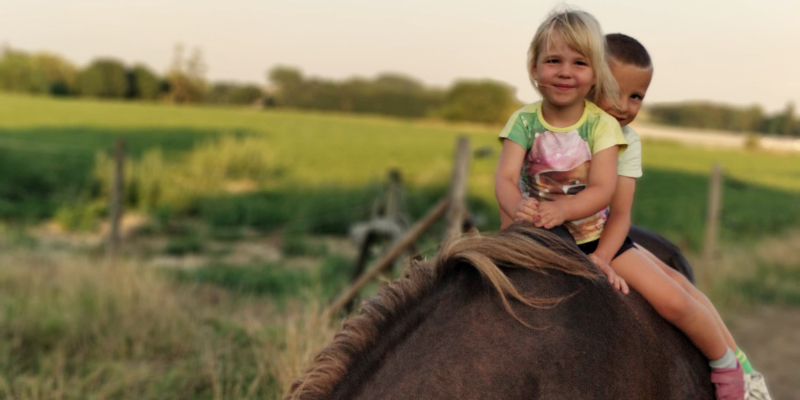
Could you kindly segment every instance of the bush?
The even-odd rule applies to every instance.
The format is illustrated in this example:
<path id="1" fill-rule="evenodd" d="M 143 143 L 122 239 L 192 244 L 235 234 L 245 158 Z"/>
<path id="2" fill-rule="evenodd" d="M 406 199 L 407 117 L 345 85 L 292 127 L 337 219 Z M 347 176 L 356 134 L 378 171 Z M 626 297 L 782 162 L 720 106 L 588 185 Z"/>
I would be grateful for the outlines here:
<path id="1" fill-rule="evenodd" d="M 161 95 L 161 82 L 156 74 L 154 73 L 144 65 L 138 65 L 129 71 L 128 70 L 129 89 L 128 96 L 126 97 L 147 100 L 155 100 Z"/>
<path id="2" fill-rule="evenodd" d="M 43 72 L 36 67 L 31 56 L 26 53 L 7 49 L 2 55 L 0 59 L 0 90 L 14 92 L 37 93 L 46 93 L 48 86 L 47 80 Z"/>
<path id="3" fill-rule="evenodd" d="M 120 62 L 110 59 L 99 59 L 94 61 L 91 65 L 81 72 L 78 81 L 78 85 L 80 93 L 85 96 L 104 98 L 124 98 L 129 92 L 129 86 L 128 77 L 125 68 Z"/>
<path id="4" fill-rule="evenodd" d="M 488 80 L 481 81 L 459 81 L 447 92 L 443 106 L 436 112 L 445 119 L 453 121 L 469 121 L 485 123 L 504 123 L 508 118 L 520 105 L 514 95 L 514 89 L 504 83 Z"/>
<path id="5" fill-rule="evenodd" d="M 249 105 L 255 104 L 263 95 L 261 88 L 256 85 L 241 85 L 230 83 L 218 83 L 213 85 L 208 95 L 207 101 L 211 103 L 220 104 Z"/>

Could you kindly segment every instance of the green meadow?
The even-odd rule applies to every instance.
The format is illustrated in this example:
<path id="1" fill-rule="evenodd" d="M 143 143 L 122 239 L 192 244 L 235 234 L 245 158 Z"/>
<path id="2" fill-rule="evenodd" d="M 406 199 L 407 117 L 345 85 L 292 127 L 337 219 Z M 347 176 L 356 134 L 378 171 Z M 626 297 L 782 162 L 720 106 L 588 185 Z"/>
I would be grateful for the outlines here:
<path id="1" fill-rule="evenodd" d="M 469 136 L 472 149 L 482 149 L 490 155 L 470 160 L 469 193 L 473 213 L 482 215 L 482 230 L 494 231 L 498 226 L 493 191 L 493 175 L 500 146 L 495 136 L 499 128 L 475 125 L 448 125 L 439 122 L 278 110 L 170 106 L 138 103 L 86 101 L 0 95 L 0 163 L 4 172 L 0 178 L 0 216 L 7 221 L 35 222 L 55 217 L 71 228 L 89 229 L 105 211 L 111 162 L 108 156 L 116 138 L 124 137 L 129 150 L 127 199 L 128 207 L 164 217 L 198 217 L 216 227 L 246 226 L 268 231 L 291 226 L 314 233 L 344 233 L 351 222 L 368 217 L 389 168 L 400 169 L 406 189 L 406 207 L 412 218 L 420 216 L 445 190 L 452 166 L 454 141 L 459 134 Z M 800 223 L 800 166 L 797 155 L 773 154 L 755 151 L 712 150 L 662 142 L 646 142 L 644 148 L 645 177 L 639 181 L 633 221 L 663 234 L 688 249 L 700 249 L 706 205 L 708 172 L 715 160 L 724 164 L 726 175 L 721 233 L 724 241 L 751 241 L 767 235 L 776 235 Z"/>
<path id="2" fill-rule="evenodd" d="M 454 142 L 459 135 L 468 136 L 475 154 L 470 163 L 468 206 L 482 232 L 497 230 L 498 222 L 492 179 L 500 147 L 496 137 L 499 127 L 445 124 L 441 122 L 278 110 L 171 106 L 156 104 L 54 99 L 1 94 L 0 99 L 0 333 L 0 399 L 280 399 L 317 350 L 330 341 L 338 325 L 322 318 L 320 310 L 349 283 L 354 261 L 340 246 L 352 223 L 369 219 L 390 168 L 401 170 L 404 187 L 403 208 L 413 222 L 446 193 L 452 167 Z M 800 157 L 752 151 L 710 150 L 663 142 L 644 142 L 645 176 L 638 181 L 633 221 L 673 239 L 692 259 L 702 248 L 709 172 L 715 160 L 724 164 L 726 173 L 720 231 L 722 252 L 716 284 L 707 287 L 709 295 L 719 305 L 800 304 L 800 258 L 795 251 L 800 240 Z M 107 217 L 112 148 L 119 137 L 127 144 L 125 209 L 150 221 L 127 240 L 124 260 L 113 267 L 105 263 L 102 249 L 53 245 L 30 231 L 55 222 L 70 235 L 96 234 Z M 147 268 L 158 258 L 176 260 L 203 259 L 204 263 L 193 266 Z M 419 242 L 416 249 L 430 255 L 441 235 L 434 231 Z M 273 249 L 281 256 L 265 259 L 244 256 Z M 378 282 L 365 290 L 365 296 L 378 289 Z"/>

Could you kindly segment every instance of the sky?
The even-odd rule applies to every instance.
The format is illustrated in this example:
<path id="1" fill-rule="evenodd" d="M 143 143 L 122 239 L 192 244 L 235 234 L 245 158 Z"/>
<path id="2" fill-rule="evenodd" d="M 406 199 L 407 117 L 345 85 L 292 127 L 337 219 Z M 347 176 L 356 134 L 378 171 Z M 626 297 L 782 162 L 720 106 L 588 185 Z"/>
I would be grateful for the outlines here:
<path id="1" fill-rule="evenodd" d="M 493 0 L 400 0 L 293 0 L 0 0 L 0 44 L 27 51 L 49 51 L 63 56 L 81 66 L 100 56 L 111 56 L 128 63 L 143 62 L 162 74 L 169 66 L 175 44 L 202 48 L 210 80 L 266 83 L 266 71 L 277 65 L 297 66 L 305 75 L 338 80 L 356 76 L 369 78 L 383 72 L 398 72 L 417 78 L 426 84 L 445 88 L 458 79 L 495 79 L 513 85 L 520 99 L 527 102 L 539 99 L 529 82 L 525 68 L 526 49 L 536 29 L 552 8 L 566 3 L 553 1 Z M 768 113 L 783 110 L 790 101 L 800 105 L 800 23 L 800 0 L 684 0 L 658 1 L 628 0 L 575 0 L 565 4 L 594 14 L 606 33 L 621 32 L 636 38 L 648 48 L 655 66 L 655 76 L 644 103 L 702 100 L 739 105 L 760 104 Z"/>

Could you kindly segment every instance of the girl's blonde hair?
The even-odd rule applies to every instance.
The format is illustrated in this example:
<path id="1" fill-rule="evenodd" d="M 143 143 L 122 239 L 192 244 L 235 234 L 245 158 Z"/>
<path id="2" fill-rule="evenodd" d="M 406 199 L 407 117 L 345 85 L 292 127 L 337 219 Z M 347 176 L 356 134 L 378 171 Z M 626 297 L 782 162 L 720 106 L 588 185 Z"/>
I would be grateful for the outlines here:
<path id="1" fill-rule="evenodd" d="M 606 98 L 613 106 L 618 106 L 619 89 L 616 81 L 607 63 L 605 37 L 596 19 L 588 13 L 575 10 L 566 10 L 562 11 L 553 11 L 550 15 L 538 28 L 528 50 L 527 66 L 529 77 L 535 89 L 540 91 L 532 73 L 532 69 L 541 53 L 549 48 L 552 42 L 554 33 L 558 34 L 567 45 L 579 53 L 586 57 L 595 74 L 596 82 L 587 95 L 587 99 L 595 103 L 602 98 Z"/>

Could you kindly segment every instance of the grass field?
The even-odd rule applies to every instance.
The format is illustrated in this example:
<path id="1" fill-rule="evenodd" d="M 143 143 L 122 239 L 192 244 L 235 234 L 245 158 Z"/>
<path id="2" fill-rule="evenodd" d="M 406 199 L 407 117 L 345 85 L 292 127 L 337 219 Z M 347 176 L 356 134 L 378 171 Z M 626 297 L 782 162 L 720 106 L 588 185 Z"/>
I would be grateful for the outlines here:
<path id="1" fill-rule="evenodd" d="M 80 219 L 81 210 L 73 212 L 75 203 L 85 208 L 92 198 L 96 215 L 104 210 L 108 182 L 103 175 L 111 162 L 95 153 L 110 149 L 116 137 L 125 137 L 132 157 L 128 203 L 149 212 L 174 212 L 197 215 L 219 226 L 244 225 L 273 229 L 295 221 L 310 222 L 312 233 L 343 233 L 351 221 L 367 217 L 388 168 L 401 169 L 413 218 L 420 215 L 445 188 L 452 166 L 452 152 L 455 138 L 462 133 L 470 138 L 473 149 L 490 148 L 491 156 L 471 159 L 469 191 L 476 212 L 486 215 L 485 231 L 498 227 L 493 192 L 493 176 L 499 149 L 495 127 L 445 125 L 436 122 L 276 110 L 267 111 L 66 100 L 0 95 L 0 196 L 0 217 L 6 220 L 35 220 L 60 214 L 65 221 Z M 644 145 L 645 177 L 639 181 L 633 220 L 695 250 L 700 247 L 707 195 L 707 173 L 715 160 L 724 163 L 727 175 L 721 234 L 724 240 L 747 240 L 777 234 L 800 223 L 800 165 L 797 156 L 744 151 L 696 149 L 670 143 L 651 142 Z M 249 188 L 245 193 L 228 189 L 237 185 Z M 330 223 L 320 223 L 327 216 L 334 220 Z"/>
<path id="2" fill-rule="evenodd" d="M 321 235 L 344 236 L 351 223 L 368 218 L 389 168 L 400 168 L 405 183 L 405 206 L 412 219 L 421 215 L 445 193 L 451 171 L 453 145 L 458 134 L 468 135 L 473 149 L 490 149 L 490 155 L 471 159 L 469 183 L 470 212 L 484 216 L 484 232 L 498 228 L 492 183 L 499 150 L 496 134 L 500 128 L 374 117 L 273 110 L 232 109 L 50 99 L 0 95 L 0 399 L 231 399 L 280 398 L 316 350 L 331 339 L 335 327 L 320 318 L 319 306 L 343 289 L 352 270 L 352 259 L 320 242 Z M 800 168 L 797 156 L 742 151 L 695 149 L 671 143 L 647 142 L 644 146 L 645 176 L 638 183 L 633 220 L 667 236 L 685 249 L 699 250 L 702 244 L 709 170 L 715 160 L 725 164 L 726 175 L 721 232 L 724 252 L 716 285 L 708 288 L 713 301 L 732 307 L 751 304 L 800 304 L 800 261 L 796 252 L 800 222 Z M 74 230 L 96 230 L 98 219 L 106 214 L 110 161 L 107 155 L 117 137 L 125 137 L 131 157 L 126 165 L 127 206 L 151 217 L 152 224 L 127 243 L 130 248 L 154 240 L 156 250 L 132 252 L 124 263 L 109 269 L 101 252 L 47 244 L 24 229 L 52 219 Z M 155 255 L 211 260 L 195 268 L 147 269 Z M 269 261 L 232 257 L 244 245 L 259 252 L 275 247 L 281 256 Z M 419 242 L 419 250 L 435 249 L 438 233 Z"/>

